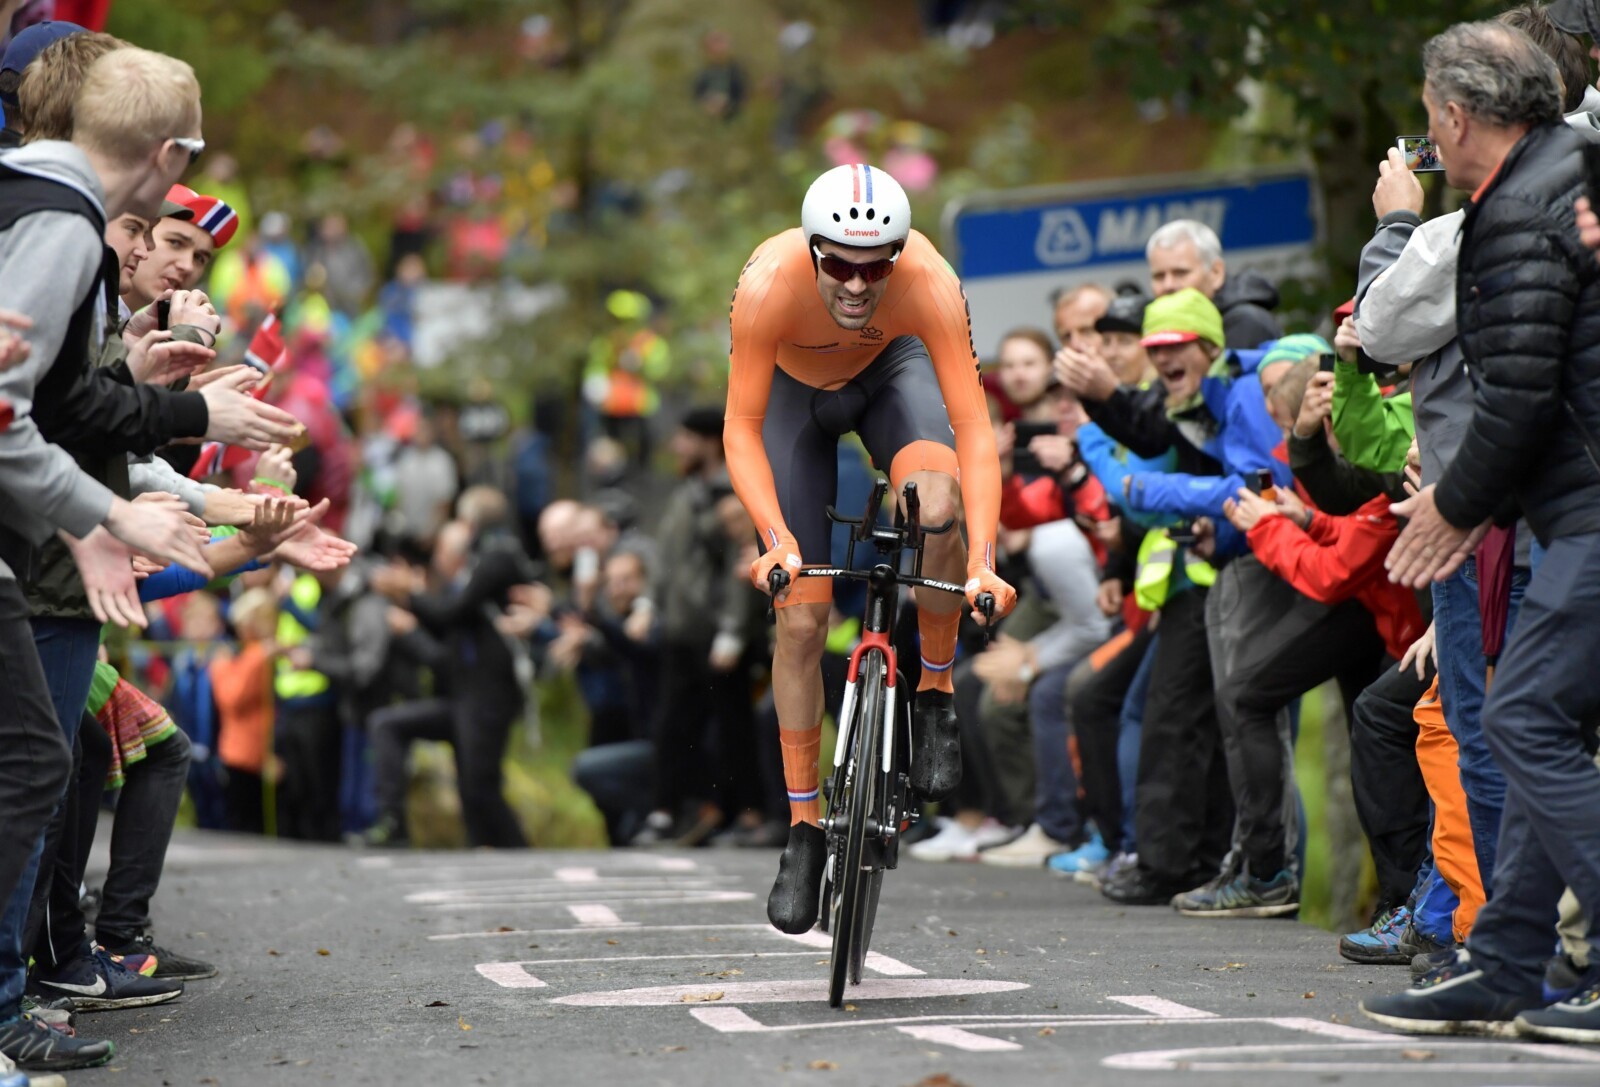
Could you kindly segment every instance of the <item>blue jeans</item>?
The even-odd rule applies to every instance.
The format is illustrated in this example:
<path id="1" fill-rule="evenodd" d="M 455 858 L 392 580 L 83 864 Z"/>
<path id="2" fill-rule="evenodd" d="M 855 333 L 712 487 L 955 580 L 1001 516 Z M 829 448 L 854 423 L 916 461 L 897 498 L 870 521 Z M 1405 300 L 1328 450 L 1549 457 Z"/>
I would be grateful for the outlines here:
<path id="1" fill-rule="evenodd" d="M 1507 782 L 1484 737 L 1483 722 L 1487 662 L 1482 651 L 1482 627 L 1478 601 L 1478 581 L 1475 560 L 1470 557 L 1457 573 L 1433 587 L 1434 611 L 1440 693 L 1447 725 L 1460 750 L 1459 767 L 1481 877 L 1486 895 L 1492 897 L 1491 876 L 1494 870 Z M 1507 623 L 1508 635 L 1515 627 L 1519 608 L 1529 582 L 1528 570 L 1518 568 L 1513 576 Z"/>
<path id="2" fill-rule="evenodd" d="M 1416 887 L 1411 897 L 1412 923 L 1418 933 L 1441 944 L 1450 945 L 1454 942 L 1454 915 L 1460 904 L 1459 898 L 1437 871 L 1430 852 L 1419 871 Z"/>
<path id="3" fill-rule="evenodd" d="M 1069 726 L 1065 693 L 1067 677 L 1075 665 L 1076 661 L 1041 672 L 1028 690 L 1029 716 L 1035 756 L 1035 823 L 1052 838 L 1063 843 L 1075 843 L 1083 830 L 1077 803 L 1078 785 L 1068 745 Z"/>
<path id="4" fill-rule="evenodd" d="M 1159 633 L 1151 642 L 1131 684 L 1123 706 L 1118 737 L 1118 766 L 1123 798 L 1123 851 L 1130 854 L 1138 852 L 1135 832 L 1136 790 L 1143 717 L 1159 640 Z"/>
<path id="5" fill-rule="evenodd" d="M 1600 916 L 1600 775 L 1585 744 L 1600 710 L 1600 681 L 1593 670 L 1593 646 L 1600 641 L 1600 533 L 1553 539 L 1528 587 L 1515 631 L 1509 640 L 1484 709 L 1484 734 L 1507 783 L 1494 895 L 1478 915 L 1468 946 L 1501 990 L 1538 992 L 1544 963 L 1553 949 L 1557 904 L 1565 888 L 1570 887 L 1593 931 Z"/>
<path id="6" fill-rule="evenodd" d="M 99 646 L 99 625 L 91 620 L 55 619 L 33 619 L 31 623 L 35 645 L 55 714 L 69 749 L 75 740 L 88 697 Z M 54 862 L 54 852 L 44 858 L 46 839 L 60 841 L 60 802 L 65 792 L 57 800 L 57 813 L 48 831 L 40 838 L 27 865 L 0 914 L 0 1022 L 16 1015 L 24 987 L 28 957 L 22 945 L 28 916 L 42 864 Z M 65 788 L 75 788 L 75 782 L 69 781 Z"/>

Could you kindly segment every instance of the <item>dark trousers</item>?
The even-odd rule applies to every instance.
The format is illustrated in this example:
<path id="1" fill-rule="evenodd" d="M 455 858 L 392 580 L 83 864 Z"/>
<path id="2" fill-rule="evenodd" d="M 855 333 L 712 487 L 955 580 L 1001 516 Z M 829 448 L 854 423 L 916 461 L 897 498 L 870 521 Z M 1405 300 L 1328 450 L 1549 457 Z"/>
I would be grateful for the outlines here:
<path id="1" fill-rule="evenodd" d="M 226 830 L 242 833 L 265 834 L 265 787 L 262 775 L 228 767 L 223 792 L 224 826 Z"/>
<path id="2" fill-rule="evenodd" d="M 653 744 L 645 739 L 590 746 L 575 757 L 571 771 L 574 782 L 589 795 L 604 818 L 609 839 L 613 845 L 624 845 L 640 830 L 651 809 L 651 802 L 655 789 L 655 754 Z"/>
<path id="3" fill-rule="evenodd" d="M 951 804 L 941 806 L 946 812 L 979 810 L 1007 825 L 1016 825 L 1022 815 L 1012 811 L 1002 784 L 980 710 L 984 684 L 973 671 L 974 657 L 966 657 L 956 663 L 953 674 L 954 701 L 960 726 L 963 775 Z"/>
<path id="4" fill-rule="evenodd" d="M 57 826 L 52 828 L 53 840 L 47 837 L 46 856 L 54 860 L 37 882 L 29 914 L 26 938 L 39 968 L 49 968 L 76 961 L 87 949 L 87 920 L 80 907 L 80 891 L 95 836 L 106 777 L 112 758 L 111 740 L 91 714 L 84 713 L 75 739 L 73 780 L 68 787 Z"/>
<path id="5" fill-rule="evenodd" d="M 283 778 L 277 793 L 278 835 L 284 838 L 330 842 L 340 840 L 340 764 L 343 738 L 336 703 L 330 698 L 284 700 L 279 702 L 273 745 L 283 764 Z"/>
<path id="6" fill-rule="evenodd" d="M 1429 798 L 1416 756 L 1418 727 L 1414 715 L 1415 704 L 1427 692 L 1428 680 L 1419 680 L 1413 668 L 1389 667 L 1357 697 L 1350 710 L 1352 791 L 1357 814 L 1370 846 L 1379 885 L 1378 913 L 1406 902 L 1416 884 L 1418 874 L 1429 853 L 1430 815 Z"/>
<path id="7" fill-rule="evenodd" d="M 1124 702 L 1154 635 L 1147 629 L 1126 637 L 1122 649 L 1106 659 L 1087 658 L 1076 666 L 1068 680 L 1066 696 L 1071 706 L 1071 717 L 1077 738 L 1082 777 L 1084 815 L 1094 821 L 1108 850 L 1114 854 L 1122 850 L 1124 817 L 1123 788 L 1118 761 L 1120 722 Z"/>
<path id="8" fill-rule="evenodd" d="M 1203 882 L 1219 870 L 1230 843 L 1234 812 L 1221 736 L 1217 720 L 1205 618 L 1206 590 L 1191 587 L 1172 598 L 1161 608 L 1157 646 L 1141 741 L 1135 820 L 1140 866 L 1157 879 L 1174 885 Z"/>
<path id="9" fill-rule="evenodd" d="M 1480 911 L 1468 941 L 1469 949 L 1500 988 L 1538 993 L 1544 962 L 1552 952 L 1559 899 L 1570 886 L 1592 933 L 1600 916 L 1600 772 L 1593 760 L 1595 719 L 1600 713 L 1600 676 L 1593 663 L 1594 646 L 1600 643 L 1600 533 L 1555 538 L 1531 580 L 1482 711 L 1484 734 L 1507 783 L 1492 896 Z"/>
<path id="10" fill-rule="evenodd" d="M 1286 745 L 1284 712 L 1299 696 L 1332 678 L 1338 681 L 1348 707 L 1388 659 L 1371 614 L 1355 599 L 1330 607 L 1286 608 L 1236 660 L 1217 688 L 1216 707 L 1226 743 L 1229 771 L 1244 858 L 1255 877 L 1269 880 L 1285 867 L 1291 846 L 1285 811 L 1294 809 L 1292 762 L 1286 773 L 1286 757 L 1292 755 L 1292 745 Z"/>
<path id="11" fill-rule="evenodd" d="M 96 924 L 97 938 L 103 943 L 124 944 L 151 929 L 150 902 L 157 890 L 188 775 L 192 746 L 182 730 L 146 748 L 146 758 L 125 767 L 125 782 L 119 793 L 111 841 L 109 867 L 104 881 L 102 903 Z"/>
<path id="12" fill-rule="evenodd" d="M 27 961 L 22 942 L 27 910 L 43 845 L 44 833 L 66 789 L 72 766 L 72 751 L 56 718 L 26 613 L 26 607 L 14 581 L 0 579 L 0 681 L 7 696 L 7 712 L 0 714 L 0 859 L 0 991 L 0 1022 L 15 1016 L 23 989 Z"/>
<path id="13" fill-rule="evenodd" d="M 444 699 L 426 699 L 378 709 L 369 716 L 367 723 L 374 760 L 379 815 L 391 821 L 394 827 L 406 827 L 406 802 L 409 780 L 407 761 L 410 745 L 415 741 L 449 742 L 453 739 L 454 719 L 451 703 Z"/>
<path id="14" fill-rule="evenodd" d="M 453 737 L 458 787 L 468 841 L 472 847 L 525 848 L 527 843 L 517 818 L 504 796 L 503 760 L 520 708 L 518 696 L 492 689 L 480 691 L 470 687 L 455 698 L 453 706 L 454 733 Z"/>
<path id="15" fill-rule="evenodd" d="M 715 801 L 730 815 L 762 804 L 759 777 L 750 771 L 755 758 L 755 715 L 748 670 L 740 666 L 727 673 L 716 672 L 708 665 L 709 645 L 663 645 L 660 656 L 659 708 L 652 730 L 658 761 L 656 809 L 678 812 L 691 802 Z"/>
<path id="16" fill-rule="evenodd" d="M 99 625 L 92 620 L 37 618 L 31 621 L 33 639 L 58 725 L 75 751 L 99 646 Z M 75 859 L 79 827 L 76 803 L 77 759 L 65 790 L 56 796 L 57 806 L 46 835 L 31 893 L 23 891 L 19 918 L 23 919 L 22 948 L 37 950 L 60 850 L 64 849 Z M 82 951 L 83 941 L 80 934 L 77 949 L 59 948 L 64 956 Z"/>

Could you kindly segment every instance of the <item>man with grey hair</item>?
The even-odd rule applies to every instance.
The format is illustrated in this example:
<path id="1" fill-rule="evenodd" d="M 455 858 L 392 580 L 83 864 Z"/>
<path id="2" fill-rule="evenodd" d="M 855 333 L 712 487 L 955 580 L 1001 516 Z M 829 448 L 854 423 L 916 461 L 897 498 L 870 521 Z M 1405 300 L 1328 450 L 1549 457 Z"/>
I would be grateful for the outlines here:
<path id="1" fill-rule="evenodd" d="M 1392 580 L 1419 588 L 1453 573 L 1468 557 L 1491 520 L 1507 521 L 1520 512 L 1548 551 L 1534 573 L 1481 715 L 1485 739 L 1508 780 L 1491 899 L 1479 914 L 1466 946 L 1405 993 L 1364 1001 L 1365 1014 L 1387 1025 L 1418 1033 L 1503 1032 L 1513 1019 L 1522 1032 L 1568 1040 L 1600 1041 L 1600 990 L 1591 978 L 1566 999 L 1542 986 L 1543 965 L 1553 949 L 1557 901 L 1569 885 L 1592 925 L 1600 909 L 1600 772 L 1590 760 L 1600 693 L 1589 658 L 1600 618 L 1600 391 L 1600 270 L 1576 238 L 1574 201 L 1585 188 L 1581 137 L 1561 121 L 1561 85 L 1555 66 L 1522 32 L 1496 23 L 1459 24 L 1427 43 L 1423 102 L 1449 183 L 1473 194 L 1462 223 L 1456 312 L 1459 347 L 1477 390 L 1474 411 L 1456 454 L 1437 481 L 1394 509 L 1410 521 L 1387 560 Z"/>
<path id="2" fill-rule="evenodd" d="M 1223 315 L 1226 347 L 1249 350 L 1282 336 L 1282 329 L 1270 311 L 1279 303 L 1279 293 L 1261 274 L 1247 270 L 1233 277 L 1228 276 L 1220 238 L 1210 226 L 1196 220 L 1182 219 L 1163 224 L 1150 238 L 1146 247 L 1153 296 L 1160 297 L 1192 286 L 1211 299 Z"/>

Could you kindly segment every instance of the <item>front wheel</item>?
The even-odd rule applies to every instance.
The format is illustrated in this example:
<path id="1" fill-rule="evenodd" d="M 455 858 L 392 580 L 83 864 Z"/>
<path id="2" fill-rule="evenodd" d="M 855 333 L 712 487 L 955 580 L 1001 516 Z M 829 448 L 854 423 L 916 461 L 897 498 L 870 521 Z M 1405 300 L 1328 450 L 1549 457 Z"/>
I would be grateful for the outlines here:
<path id="1" fill-rule="evenodd" d="M 869 938 L 882 875 L 868 832 L 878 821 L 883 804 L 883 774 L 881 768 L 887 662 L 882 652 L 870 651 L 862 655 L 858 672 L 860 687 L 852 718 L 846 725 L 850 730 L 845 763 L 837 773 L 828 817 L 832 825 L 828 909 L 832 948 L 830 962 L 829 1005 L 841 1007 L 846 980 L 858 985 Z"/>

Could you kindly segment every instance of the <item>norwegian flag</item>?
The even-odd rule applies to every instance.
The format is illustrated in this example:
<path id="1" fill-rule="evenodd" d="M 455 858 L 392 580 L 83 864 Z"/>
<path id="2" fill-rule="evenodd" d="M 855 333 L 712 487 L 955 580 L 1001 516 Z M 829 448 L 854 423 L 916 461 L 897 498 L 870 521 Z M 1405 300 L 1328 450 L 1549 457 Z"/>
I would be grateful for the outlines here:
<path id="1" fill-rule="evenodd" d="M 282 336 L 281 326 L 276 314 L 268 314 L 256 331 L 246 352 L 244 362 L 268 378 L 286 367 L 289 360 L 289 354 Z M 209 441 L 204 444 L 196 461 L 189 473 L 189 478 L 196 480 L 231 469 L 249 458 L 251 452 L 241 448 L 224 446 L 221 442 Z M 265 394 L 271 382 L 263 379 L 252 392 L 252 396 L 260 400 Z"/>

